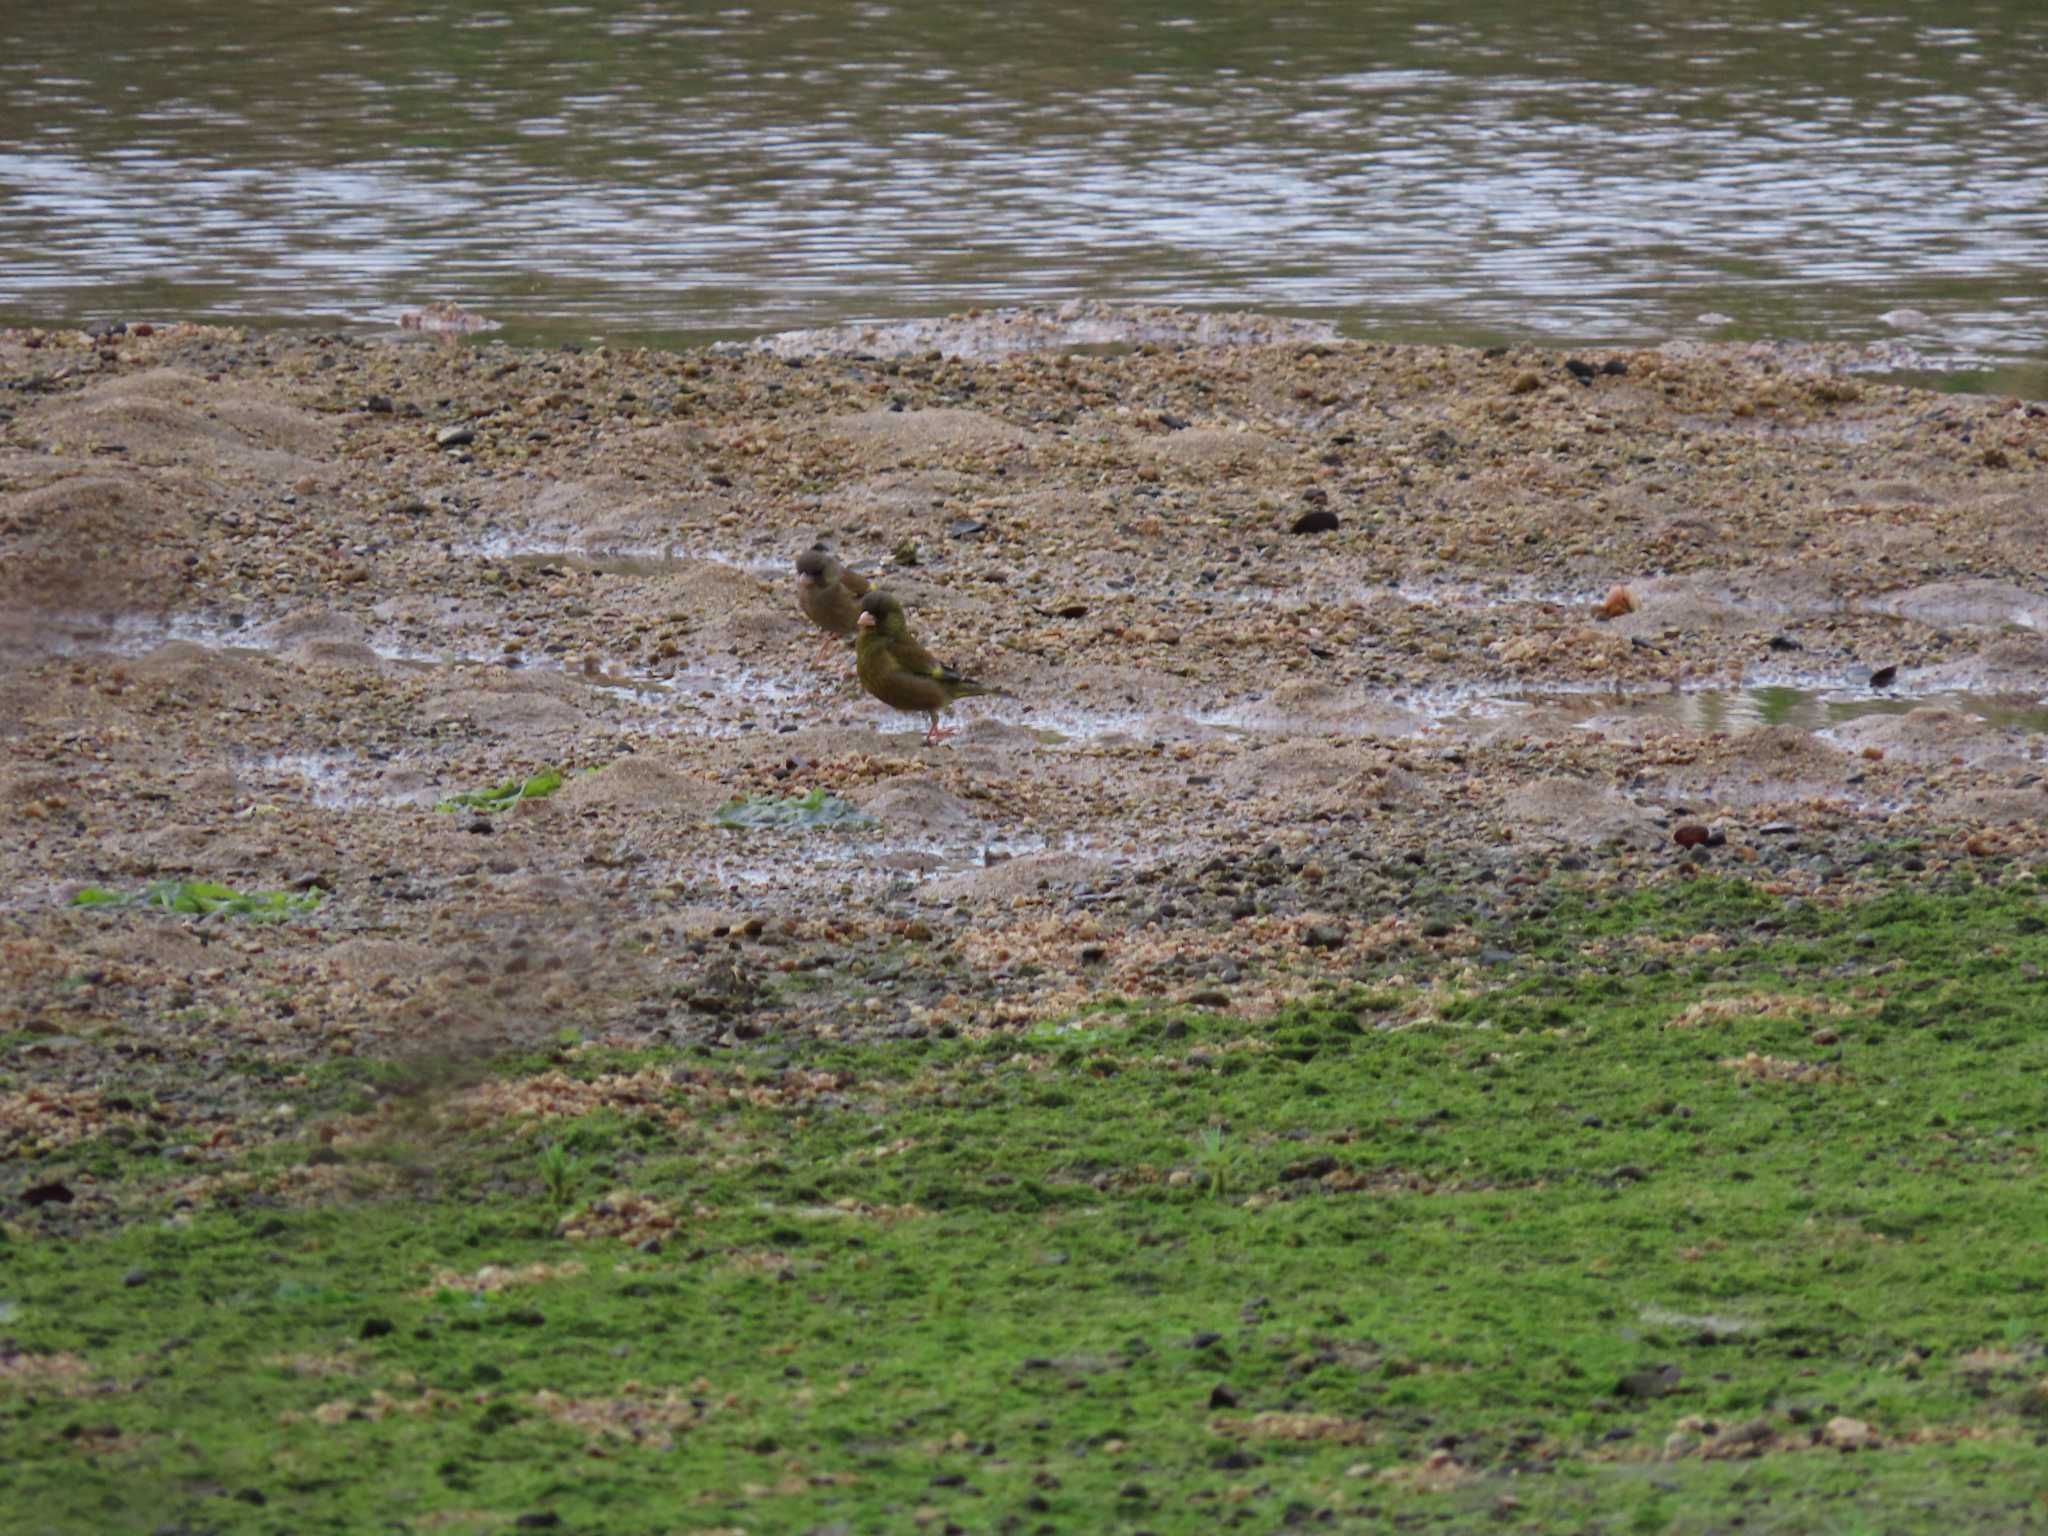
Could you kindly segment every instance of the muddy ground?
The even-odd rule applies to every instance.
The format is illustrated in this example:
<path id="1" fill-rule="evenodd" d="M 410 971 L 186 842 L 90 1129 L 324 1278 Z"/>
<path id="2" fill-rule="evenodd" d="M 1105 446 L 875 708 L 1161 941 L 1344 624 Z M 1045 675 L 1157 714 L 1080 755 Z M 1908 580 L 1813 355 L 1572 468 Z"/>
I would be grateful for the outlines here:
<path id="1" fill-rule="evenodd" d="M 7 1118 L 63 1134 L 24 1094 L 91 1090 L 114 1061 L 203 1062 L 214 1081 L 184 1096 L 194 1121 L 235 1114 L 235 1061 L 480 1052 L 555 1038 L 750 1040 L 999 1028 L 1053 1019 L 1104 996 L 1193 1000 L 1252 1014 L 1336 979 L 1455 973 L 1460 956 L 1498 955 L 1559 868 L 1629 886 L 1721 867 L 1821 901 L 1853 889 L 1874 858 L 1918 871 L 2042 853 L 2048 417 L 2035 403 L 1914 391 L 1853 371 L 1839 352 L 1764 346 L 1552 355 L 1338 342 L 1252 319 L 1198 330 L 1152 315 L 1125 349 L 1004 351 L 1047 330 L 976 317 L 914 332 L 920 352 L 886 356 L 890 335 L 694 354 L 158 328 L 146 335 L 0 334 L 0 966 L 0 1028 L 37 1037 L 10 1053 Z M 901 594 L 930 649 L 1013 697 L 965 702 L 940 746 L 859 691 L 848 651 L 818 665 L 788 567 L 815 538 Z M 317 914 L 273 926 L 70 908 L 75 891 L 162 879 L 328 891 Z M 817 787 L 865 807 L 875 831 L 732 832 L 708 820 L 731 797 Z M 442 798 L 548 768 L 599 769 L 501 815 L 435 810 Z"/>

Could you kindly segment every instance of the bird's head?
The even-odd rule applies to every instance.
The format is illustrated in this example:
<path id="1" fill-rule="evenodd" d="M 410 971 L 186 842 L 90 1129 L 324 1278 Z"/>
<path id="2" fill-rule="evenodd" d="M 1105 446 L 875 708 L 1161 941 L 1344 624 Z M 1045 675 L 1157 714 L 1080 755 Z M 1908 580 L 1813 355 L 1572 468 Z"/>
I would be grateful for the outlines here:
<path id="1" fill-rule="evenodd" d="M 806 587 L 824 585 L 838 578 L 838 565 L 831 555 L 819 547 L 814 547 L 799 556 L 795 563 L 799 584 Z"/>
<path id="2" fill-rule="evenodd" d="M 861 630 L 875 632 L 890 640 L 901 637 L 906 632 L 906 619 L 904 609 L 898 600 L 887 592 L 877 591 L 868 594 L 861 603 L 857 624 Z"/>

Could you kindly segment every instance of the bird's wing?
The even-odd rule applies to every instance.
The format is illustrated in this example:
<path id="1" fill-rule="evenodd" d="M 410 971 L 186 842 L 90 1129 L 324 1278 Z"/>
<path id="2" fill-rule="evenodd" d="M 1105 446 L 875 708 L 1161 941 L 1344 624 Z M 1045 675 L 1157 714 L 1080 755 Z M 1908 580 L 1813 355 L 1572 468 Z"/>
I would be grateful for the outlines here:
<path id="1" fill-rule="evenodd" d="M 858 572 L 851 569 L 845 569 L 840 576 L 840 585 L 854 597 L 862 597 L 871 590 L 871 582 Z"/>
<path id="2" fill-rule="evenodd" d="M 958 681 L 958 674 L 938 661 L 913 638 L 907 635 L 890 642 L 889 653 L 896 663 L 905 670 L 920 676 L 946 681 Z"/>

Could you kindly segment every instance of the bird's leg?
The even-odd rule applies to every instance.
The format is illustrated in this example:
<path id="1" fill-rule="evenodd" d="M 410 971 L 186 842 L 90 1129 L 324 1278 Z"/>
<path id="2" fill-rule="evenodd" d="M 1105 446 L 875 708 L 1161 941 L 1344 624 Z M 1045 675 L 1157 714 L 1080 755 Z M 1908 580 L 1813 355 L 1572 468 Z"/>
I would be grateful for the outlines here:
<path id="1" fill-rule="evenodd" d="M 939 715 L 935 712 L 930 712 L 928 716 L 930 723 L 930 728 L 925 739 L 925 744 L 930 745 L 935 744 L 943 738 L 952 734 L 950 730 L 942 729 L 939 723 Z"/>

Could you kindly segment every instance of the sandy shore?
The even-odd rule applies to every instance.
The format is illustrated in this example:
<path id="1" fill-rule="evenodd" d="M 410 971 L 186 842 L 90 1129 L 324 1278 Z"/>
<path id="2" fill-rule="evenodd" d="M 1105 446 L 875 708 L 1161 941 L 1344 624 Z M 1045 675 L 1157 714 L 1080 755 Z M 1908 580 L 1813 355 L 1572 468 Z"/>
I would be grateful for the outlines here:
<path id="1" fill-rule="evenodd" d="M 1844 370 L 1841 354 L 1765 346 L 1554 356 L 1331 342 L 1251 319 L 1200 335 L 1158 321 L 1117 354 L 1002 350 L 984 316 L 917 330 L 918 353 L 881 357 L 889 336 L 707 355 L 256 335 L 174 326 L 109 338 L 0 334 L 1 796 L 0 1027 L 48 1036 L 38 1074 L 88 1079 L 102 1053 L 445 1052 L 548 1037 L 731 1038 L 1017 1027 L 1111 995 L 1199 1000 L 1252 1013 L 1336 979 L 1455 973 L 1459 956 L 1500 949 L 1558 868 L 1622 885 L 1734 870 L 1827 901 L 1880 849 L 1927 869 L 2041 855 L 2048 649 L 2041 406 L 1911 391 Z M 900 593 L 933 651 L 1015 696 L 967 703 L 941 746 L 858 691 L 848 655 L 814 666 L 788 563 L 817 538 Z M 317 915 L 272 927 L 71 909 L 73 891 L 169 878 L 330 891 Z M 732 796 L 823 787 L 867 809 L 872 832 L 731 832 L 707 819 Z M 441 798 L 547 768 L 600 769 L 500 816 L 436 811 Z M 1334 513 L 1335 531 L 1292 532 L 1308 513 Z M 1635 611 L 1600 616 L 1617 584 Z"/>

